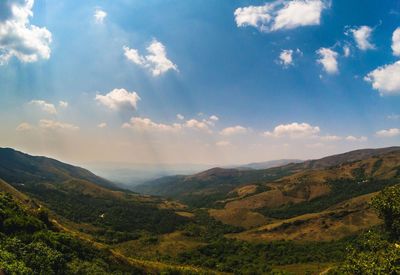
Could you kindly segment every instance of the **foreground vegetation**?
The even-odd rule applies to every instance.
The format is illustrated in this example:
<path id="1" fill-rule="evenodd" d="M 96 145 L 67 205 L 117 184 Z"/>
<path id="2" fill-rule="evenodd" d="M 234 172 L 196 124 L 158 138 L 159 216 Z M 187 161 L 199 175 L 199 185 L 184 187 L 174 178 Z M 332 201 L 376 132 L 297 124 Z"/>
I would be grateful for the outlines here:
<path id="1" fill-rule="evenodd" d="M 58 232 L 49 221 L 46 212 L 42 210 L 30 210 L 26 209 L 18 203 L 8 194 L 0 193 L 0 270 L 10 274 L 142 274 L 142 270 L 129 265 L 116 259 L 106 250 L 99 249 L 86 242 L 75 238 L 65 233 Z"/>

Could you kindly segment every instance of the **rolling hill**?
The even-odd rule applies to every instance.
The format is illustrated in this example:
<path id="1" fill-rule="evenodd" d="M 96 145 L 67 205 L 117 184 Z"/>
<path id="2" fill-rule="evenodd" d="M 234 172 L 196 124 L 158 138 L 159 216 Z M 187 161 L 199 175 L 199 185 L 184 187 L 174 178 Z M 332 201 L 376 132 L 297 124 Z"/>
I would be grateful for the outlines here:
<path id="1" fill-rule="evenodd" d="M 273 187 L 264 183 L 272 182 L 287 176 L 298 173 L 304 171 L 324 169 L 373 157 L 377 157 L 392 153 L 400 152 L 400 147 L 390 147 L 388 148 L 358 150 L 336 155 L 330 156 L 315 160 L 310 160 L 298 163 L 291 163 L 283 166 L 266 169 L 257 170 L 253 170 L 214 168 L 194 175 L 184 176 L 170 176 L 151 181 L 135 187 L 133 190 L 140 193 L 162 196 L 180 200 L 192 206 L 199 207 L 211 207 L 217 202 L 228 198 L 233 195 L 234 190 L 239 187 L 252 184 L 259 188 L 254 192 L 259 193 Z M 320 188 L 327 188 L 326 184 L 316 189 L 314 184 L 310 192 L 319 192 Z M 340 170 L 336 172 L 342 173 Z"/>
<path id="2" fill-rule="evenodd" d="M 85 231 L 99 240 L 106 242 L 115 242 L 135 238 L 143 232 L 149 232 L 153 234 L 172 232 L 179 226 L 187 222 L 187 218 L 174 212 L 182 209 L 182 205 L 169 202 L 163 199 L 147 196 L 142 196 L 132 192 L 119 189 L 112 183 L 82 168 L 69 165 L 53 159 L 31 156 L 8 148 L 0 150 L 0 179 L 5 180 L 0 182 L 8 192 L 22 198 L 22 194 L 36 200 L 48 208 L 56 215 L 61 218 L 74 223 L 77 229 Z"/>
<path id="3" fill-rule="evenodd" d="M 358 235 L 383 223 L 369 203 L 382 188 L 400 183 L 400 146 L 391 148 L 359 150 L 325 158 L 259 170 L 214 168 L 193 175 L 165 177 L 140 187 L 157 194 L 176 199 L 180 201 L 140 194 L 116 188 L 113 184 L 84 169 L 43 157 L 35 157 L 9 149 L 0 149 L 0 215 L 19 216 L 0 225 L 0 271 L 5 270 L 4 251 L 14 262 L 21 258 L 20 266 L 32 270 L 39 270 L 25 255 L 31 245 L 42 247 L 46 253 L 43 259 L 53 259 L 49 255 L 57 255 L 68 260 L 56 263 L 62 265 L 65 270 L 79 270 L 78 274 L 224 274 L 263 274 L 285 271 L 295 274 L 317 273 L 328 269 L 344 260 L 346 248 Z M 4 246 L 4 240 L 20 236 L 9 233 L 11 227 L 22 231 L 33 230 L 34 238 L 20 237 L 27 244 L 16 249 Z M 76 253 L 74 249 L 85 252 Z"/>

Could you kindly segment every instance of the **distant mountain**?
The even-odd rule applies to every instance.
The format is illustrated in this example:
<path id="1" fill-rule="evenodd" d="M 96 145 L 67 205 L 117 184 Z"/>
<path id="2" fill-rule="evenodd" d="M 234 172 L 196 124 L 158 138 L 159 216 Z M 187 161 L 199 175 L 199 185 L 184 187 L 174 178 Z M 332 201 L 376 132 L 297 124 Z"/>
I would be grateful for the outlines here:
<path id="1" fill-rule="evenodd" d="M 262 162 L 256 162 L 243 165 L 237 167 L 237 168 L 242 169 L 257 169 L 255 170 L 265 169 L 282 166 L 292 163 L 299 163 L 304 161 L 297 159 L 281 159 L 279 160 L 274 160 Z"/>
<path id="2" fill-rule="evenodd" d="M 396 146 L 392 147 L 373 149 L 362 149 L 334 155 L 315 160 L 310 160 L 300 163 L 294 165 L 301 169 L 311 169 L 326 168 L 342 164 L 343 163 L 356 161 L 368 158 L 369 157 L 379 156 L 393 152 L 400 152 L 400 146 Z"/>
<path id="3" fill-rule="evenodd" d="M 22 183 L 26 184 L 32 182 L 44 182 L 61 183 L 71 179 L 88 181 L 100 186 L 103 187 L 114 190 L 118 189 L 115 184 L 107 180 L 97 176 L 89 171 L 85 169 L 67 164 L 50 158 L 39 156 L 32 156 L 15 150 L 10 148 L 0 148 L 0 177 L 9 183 L 14 184 Z"/>
<path id="4" fill-rule="evenodd" d="M 392 153 L 400 153 L 400 147 L 391 147 L 387 148 L 358 150 L 336 155 L 330 156 L 315 160 L 310 160 L 298 163 L 292 163 L 277 167 L 267 169 L 255 170 L 250 169 L 218 168 L 209 169 L 203 172 L 188 176 L 171 176 L 162 178 L 147 182 L 132 189 L 140 193 L 163 196 L 177 199 L 194 206 L 209 206 L 218 201 L 230 196 L 232 191 L 237 187 L 251 184 L 255 184 L 262 191 L 264 187 L 259 183 L 272 182 L 286 176 L 297 173 L 302 171 L 328 168 L 373 157 L 377 157 Z"/>

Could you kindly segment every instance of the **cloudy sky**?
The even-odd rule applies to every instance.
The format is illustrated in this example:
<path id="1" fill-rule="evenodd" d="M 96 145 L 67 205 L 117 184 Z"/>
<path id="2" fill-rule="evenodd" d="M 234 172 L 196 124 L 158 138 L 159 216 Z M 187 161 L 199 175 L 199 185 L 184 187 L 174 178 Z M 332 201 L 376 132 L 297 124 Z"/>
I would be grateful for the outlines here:
<path id="1" fill-rule="evenodd" d="M 87 162 L 176 163 L 227 164 L 286 158 L 308 159 L 358 148 L 400 145 L 400 2 L 391 0 L 356 0 L 352 1 L 303 0 L 249 1 L 215 0 L 116 0 L 112 1 L 44 0 L 5 0 L 0 2 L 0 146 L 16 148 L 32 154 L 47 155 L 78 164 Z"/>

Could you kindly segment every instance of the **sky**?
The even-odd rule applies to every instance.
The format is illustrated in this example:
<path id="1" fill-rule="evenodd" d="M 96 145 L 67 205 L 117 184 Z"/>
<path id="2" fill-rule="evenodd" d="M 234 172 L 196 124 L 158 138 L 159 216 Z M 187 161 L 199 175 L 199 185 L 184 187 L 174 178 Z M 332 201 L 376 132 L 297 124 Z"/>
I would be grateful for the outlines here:
<path id="1" fill-rule="evenodd" d="M 285 158 L 310 159 L 361 148 L 387 147 L 400 144 L 400 1 L 386 0 L 284 0 L 262 1 L 202 0 L 116 0 L 112 1 L 88 0 L 3 0 L 0 4 L 0 147 L 11 147 L 36 155 L 44 155 L 77 164 L 90 162 L 152 164 L 210 164 L 225 165 Z"/>

